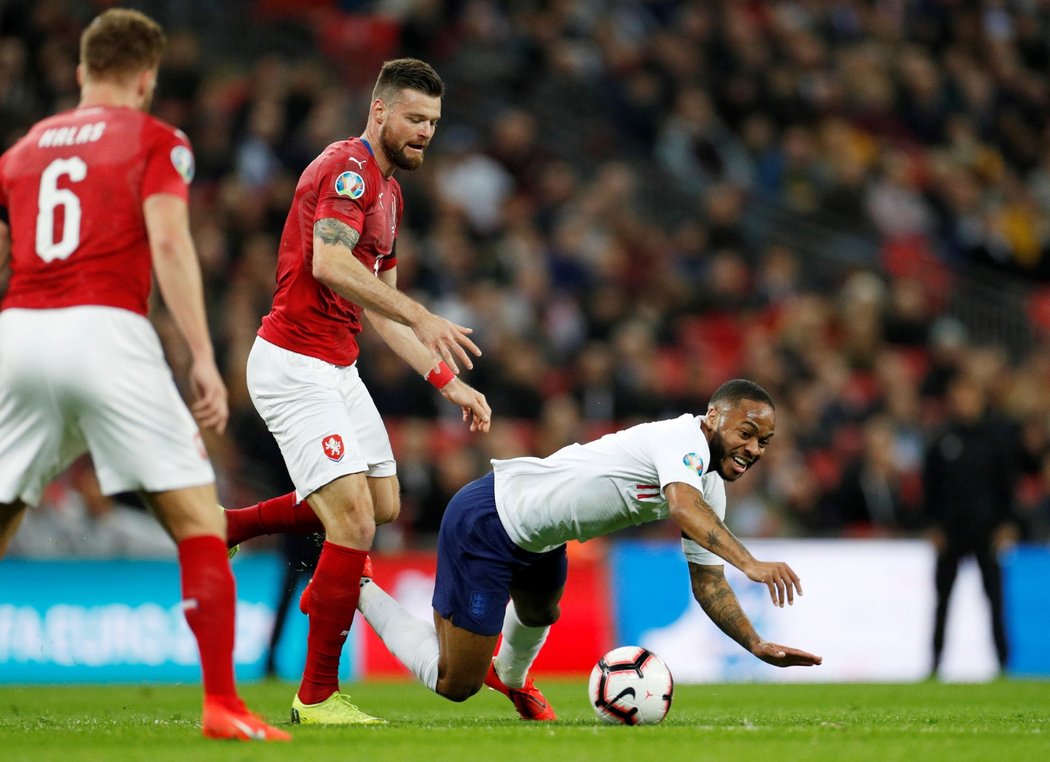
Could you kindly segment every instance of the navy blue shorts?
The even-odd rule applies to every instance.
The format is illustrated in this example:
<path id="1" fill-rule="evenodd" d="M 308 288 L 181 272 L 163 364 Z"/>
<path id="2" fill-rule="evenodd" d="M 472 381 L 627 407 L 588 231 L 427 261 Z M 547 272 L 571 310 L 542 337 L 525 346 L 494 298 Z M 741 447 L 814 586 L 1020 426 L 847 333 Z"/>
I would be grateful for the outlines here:
<path id="1" fill-rule="evenodd" d="M 438 544 L 438 558 L 433 605 L 438 614 L 451 620 L 454 625 L 479 635 L 490 636 L 499 634 L 512 587 L 540 593 L 555 592 L 564 586 L 567 576 L 567 562 L 565 545 L 542 554 L 521 549 L 509 538 L 497 514 L 494 493 L 494 474 L 490 473 L 461 488 L 451 500 L 441 520 Z"/>

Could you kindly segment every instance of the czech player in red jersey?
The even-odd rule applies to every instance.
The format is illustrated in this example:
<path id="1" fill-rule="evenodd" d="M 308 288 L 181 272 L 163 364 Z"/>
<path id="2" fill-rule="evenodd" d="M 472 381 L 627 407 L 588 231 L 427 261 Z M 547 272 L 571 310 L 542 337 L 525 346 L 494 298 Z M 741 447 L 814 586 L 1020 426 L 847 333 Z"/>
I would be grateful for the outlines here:
<path id="1" fill-rule="evenodd" d="M 388 345 L 464 413 L 472 431 L 488 432 L 491 412 L 484 396 L 458 378 L 459 367 L 472 368 L 471 355 L 481 355 L 465 328 L 435 315 L 397 289 L 395 241 L 402 213 L 402 195 L 393 172 L 419 168 L 440 116 L 443 82 L 429 65 L 413 58 L 385 62 L 376 83 L 364 134 L 329 145 L 301 174 L 280 242 L 276 289 L 271 312 L 264 318 L 248 360 L 247 379 L 253 402 L 279 445 L 297 492 L 239 511 L 227 511 L 231 545 L 253 536 L 307 526 L 327 533 L 316 570 L 300 606 L 309 616 L 307 657 L 301 684 L 292 704 L 292 722 L 323 724 L 373 724 L 381 721 L 360 711 L 338 687 L 339 658 L 357 607 L 360 580 L 377 524 L 394 520 L 400 509 L 395 461 L 385 426 L 355 366 L 364 315 Z"/>
<path id="2" fill-rule="evenodd" d="M 206 323 L 200 271 L 188 225 L 187 196 L 195 163 L 186 135 L 147 114 L 166 40 L 161 27 L 140 12 L 114 9 L 99 15 L 82 34 L 78 77 L 82 98 L 77 108 L 40 121 L 0 159 L 0 282 L 8 281 L 0 312 L 0 552 L 4 552 L 27 506 L 38 503 L 45 485 L 76 458 L 90 451 L 104 493 L 140 491 L 177 544 L 185 615 L 200 650 L 204 686 L 203 733 L 207 737 L 288 741 L 289 735 L 251 714 L 236 693 L 233 665 L 235 588 L 226 553 L 222 517 L 216 509 L 214 474 L 197 425 L 222 432 L 228 417 L 226 390 L 215 363 Z M 147 314 L 152 272 L 191 352 L 192 414 L 180 397 Z"/>

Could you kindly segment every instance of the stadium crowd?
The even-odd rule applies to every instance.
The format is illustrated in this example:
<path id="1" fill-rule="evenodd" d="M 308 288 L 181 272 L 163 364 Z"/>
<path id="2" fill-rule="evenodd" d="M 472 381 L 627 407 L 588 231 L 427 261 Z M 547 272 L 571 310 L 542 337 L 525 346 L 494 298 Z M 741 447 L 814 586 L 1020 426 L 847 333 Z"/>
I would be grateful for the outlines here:
<path id="1" fill-rule="evenodd" d="M 1050 7 L 1046 0 L 839 2 L 695 0 L 430 0 L 201 2 L 132 2 L 172 29 L 153 112 L 189 134 L 197 160 L 190 219 L 204 270 L 213 335 L 230 391 L 231 429 L 209 443 L 227 505 L 247 504 L 288 489 L 279 453 L 249 400 L 243 376 L 247 353 L 272 296 L 277 242 L 297 176 L 319 150 L 362 122 L 377 63 L 402 54 L 430 61 L 447 82 L 444 116 L 423 169 L 402 179 L 407 211 L 398 242 L 399 285 L 437 313 L 472 328 L 484 355 L 467 378 L 493 405 L 492 433 L 472 437 L 432 389 L 365 329 L 360 369 L 391 430 L 403 493 L 403 518 L 377 536 L 381 549 L 429 544 L 450 494 L 486 470 L 488 458 L 540 454 L 643 420 L 705 410 L 707 397 L 724 379 L 741 375 L 761 383 L 777 401 L 778 433 L 759 470 L 729 489 L 728 525 L 741 536 L 915 536 L 927 527 L 921 478 L 925 448 L 944 421 L 944 395 L 951 377 L 963 373 L 979 381 L 990 403 L 984 426 L 1011 454 L 1015 492 L 1007 495 L 1021 539 L 1050 540 L 1050 310 L 1042 291 L 1050 281 Z M 0 6 L 0 148 L 7 148 L 36 118 L 75 105 L 76 41 L 83 23 L 108 2 L 10 0 Z M 79 468 L 53 487 L 43 511 L 78 513 L 76 495 L 97 520 L 105 514 Z M 162 308 L 155 318 L 174 366 L 187 360 Z"/>

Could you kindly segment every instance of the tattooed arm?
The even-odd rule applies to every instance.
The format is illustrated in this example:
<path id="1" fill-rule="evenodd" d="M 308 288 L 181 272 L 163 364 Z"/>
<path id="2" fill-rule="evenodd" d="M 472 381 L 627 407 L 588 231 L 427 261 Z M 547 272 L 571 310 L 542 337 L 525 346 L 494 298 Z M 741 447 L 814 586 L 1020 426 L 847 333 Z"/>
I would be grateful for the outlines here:
<path id="1" fill-rule="evenodd" d="M 336 219 L 326 218 L 315 221 L 314 228 L 312 274 L 318 281 L 346 299 L 408 326 L 419 320 L 425 309 L 415 301 L 380 280 L 351 253 L 360 238 L 360 233 L 348 225 Z"/>
<path id="2" fill-rule="evenodd" d="M 352 253 L 360 237 L 360 232 L 337 219 L 323 218 L 314 223 L 312 273 L 315 279 L 344 298 L 373 312 L 409 327 L 430 354 L 430 368 L 436 367 L 443 359 L 454 372 L 458 372 L 457 358 L 467 368 L 473 368 L 470 354 L 480 356 L 481 352 L 469 337 L 472 329 L 460 326 L 431 313 L 427 309 L 368 270 Z"/>
<path id="3" fill-rule="evenodd" d="M 695 487 L 676 481 L 666 487 L 665 492 L 669 502 L 670 516 L 680 527 L 684 535 L 720 557 L 744 573 L 753 581 L 766 584 L 775 605 L 793 604 L 795 592 L 802 593 L 800 580 L 790 566 L 782 562 L 764 562 L 756 560 L 743 544 L 736 538 Z"/>
<path id="4" fill-rule="evenodd" d="M 693 594 L 698 603 L 711 620 L 727 635 L 758 658 L 776 666 L 808 666 L 819 665 L 823 658 L 798 649 L 764 641 L 755 630 L 750 620 L 739 605 L 738 599 L 726 580 L 723 566 L 691 564 L 689 566 Z"/>

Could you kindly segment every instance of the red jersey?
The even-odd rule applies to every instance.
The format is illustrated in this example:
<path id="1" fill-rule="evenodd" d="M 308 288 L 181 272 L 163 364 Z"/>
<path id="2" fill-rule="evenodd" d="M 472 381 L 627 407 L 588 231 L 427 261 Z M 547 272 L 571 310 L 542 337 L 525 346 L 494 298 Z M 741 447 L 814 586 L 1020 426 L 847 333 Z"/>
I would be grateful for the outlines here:
<path id="1" fill-rule="evenodd" d="M 151 284 L 151 257 L 143 210 L 143 200 L 156 193 L 170 193 L 186 200 L 194 166 L 193 155 L 185 134 L 140 110 L 120 107 L 82 107 L 40 121 L 0 158 L 0 206 L 7 208 L 12 242 L 11 277 L 1 307 L 42 309 L 84 305 L 113 306 L 146 315 Z"/>
<path id="2" fill-rule="evenodd" d="M 264 317 L 258 335 L 267 341 L 290 351 L 318 358 L 335 365 L 346 366 L 355 362 L 359 352 L 356 336 L 361 331 L 360 306 L 340 296 L 314 278 L 312 270 L 314 224 L 318 220 L 328 218 L 340 220 L 361 234 L 351 254 L 375 274 L 395 267 L 394 244 L 403 208 L 400 188 L 395 179 L 383 177 L 368 142 L 358 137 L 331 144 L 305 169 L 299 180 L 281 238 L 277 270 L 277 283 L 271 312 Z"/>

